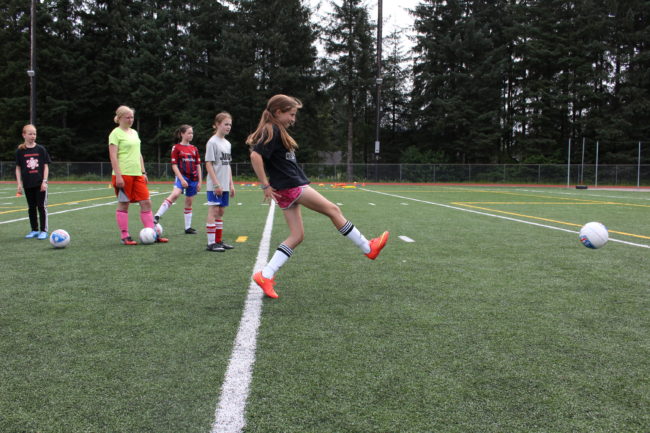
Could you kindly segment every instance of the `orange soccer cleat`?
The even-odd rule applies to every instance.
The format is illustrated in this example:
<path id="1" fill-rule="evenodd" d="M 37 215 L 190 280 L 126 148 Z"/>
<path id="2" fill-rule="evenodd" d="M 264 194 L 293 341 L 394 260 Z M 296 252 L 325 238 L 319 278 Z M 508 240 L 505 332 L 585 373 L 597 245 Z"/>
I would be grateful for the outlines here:
<path id="1" fill-rule="evenodd" d="M 253 279 L 255 283 L 259 285 L 267 296 L 271 298 L 278 298 L 279 296 L 275 291 L 273 287 L 275 284 L 274 278 L 264 278 L 260 270 L 253 275 Z"/>
<path id="2" fill-rule="evenodd" d="M 131 236 L 127 236 L 127 237 L 121 239 L 121 243 L 125 245 L 137 245 L 137 242 L 132 239 Z"/>
<path id="3" fill-rule="evenodd" d="M 389 231 L 384 231 L 381 236 L 373 239 L 369 241 L 370 247 L 370 252 L 364 255 L 374 261 L 386 244 L 389 237 Z"/>

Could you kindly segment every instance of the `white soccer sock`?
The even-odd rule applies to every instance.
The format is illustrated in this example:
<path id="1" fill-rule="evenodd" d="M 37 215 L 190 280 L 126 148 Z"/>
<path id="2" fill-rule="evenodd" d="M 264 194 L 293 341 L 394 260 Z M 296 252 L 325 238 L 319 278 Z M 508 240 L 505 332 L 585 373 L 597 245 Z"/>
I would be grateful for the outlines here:
<path id="1" fill-rule="evenodd" d="M 353 224 L 349 221 L 347 221 L 344 226 L 339 229 L 340 233 L 349 238 L 353 242 L 361 249 L 364 254 L 368 254 L 370 251 L 370 246 L 368 241 Z"/>
<path id="2" fill-rule="evenodd" d="M 271 259 L 263 269 L 262 272 L 262 276 L 265 278 L 273 278 L 274 274 L 280 269 L 293 254 L 293 250 L 284 244 L 280 244 L 276 251 Z"/>
<path id="3" fill-rule="evenodd" d="M 166 199 L 165 199 L 159 208 L 155 215 L 156 216 L 160 217 L 171 207 L 172 203 Z"/>
<path id="4" fill-rule="evenodd" d="M 184 215 L 185 229 L 189 229 L 191 227 L 192 217 L 192 208 L 185 208 L 184 211 Z"/>
<path id="5" fill-rule="evenodd" d="M 214 224 L 206 224 L 206 228 L 208 245 L 214 244 L 215 242 L 215 237 L 216 225 Z"/>

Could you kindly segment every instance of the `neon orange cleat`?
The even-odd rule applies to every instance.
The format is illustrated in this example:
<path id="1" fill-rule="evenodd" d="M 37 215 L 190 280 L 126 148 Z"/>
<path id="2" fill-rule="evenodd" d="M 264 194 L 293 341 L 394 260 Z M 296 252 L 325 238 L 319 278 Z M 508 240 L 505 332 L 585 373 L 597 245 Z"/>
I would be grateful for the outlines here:
<path id="1" fill-rule="evenodd" d="M 168 238 L 160 237 L 156 237 L 155 243 L 167 243 L 169 242 Z"/>
<path id="2" fill-rule="evenodd" d="M 279 296 L 275 291 L 273 287 L 275 284 L 274 278 L 264 278 L 260 270 L 253 275 L 253 279 L 258 286 L 260 286 L 264 292 L 267 297 L 274 298 L 278 298 Z"/>
<path id="3" fill-rule="evenodd" d="M 137 242 L 132 239 L 131 236 L 127 236 L 127 237 L 121 239 L 121 243 L 125 245 L 137 245 Z"/>
<path id="4" fill-rule="evenodd" d="M 373 239 L 369 241 L 371 251 L 365 255 L 372 260 L 374 261 L 386 244 L 389 237 L 389 231 L 384 231 L 381 236 Z"/>

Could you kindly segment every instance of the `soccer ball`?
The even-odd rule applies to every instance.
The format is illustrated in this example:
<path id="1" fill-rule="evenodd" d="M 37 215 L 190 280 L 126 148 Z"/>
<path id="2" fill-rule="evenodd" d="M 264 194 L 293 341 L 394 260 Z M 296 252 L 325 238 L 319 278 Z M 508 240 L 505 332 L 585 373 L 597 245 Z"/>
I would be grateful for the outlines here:
<path id="1" fill-rule="evenodd" d="M 70 236 L 68 232 L 62 229 L 57 229 L 52 232 L 49 239 L 51 244 L 54 248 L 65 248 L 70 242 Z"/>
<path id="2" fill-rule="evenodd" d="M 139 236 L 139 238 L 142 244 L 153 244 L 156 240 L 157 236 L 155 230 L 152 228 L 144 228 L 140 231 Z"/>
<path id="3" fill-rule="evenodd" d="M 608 231 L 605 225 L 599 222 L 589 222 L 582 227 L 579 233 L 579 238 L 582 244 L 587 247 L 593 249 L 597 249 L 603 247 L 608 241 Z"/>
<path id="4" fill-rule="evenodd" d="M 157 222 L 154 226 L 154 229 L 156 233 L 157 237 L 158 237 L 162 236 L 163 232 L 163 226 L 158 223 Z"/>

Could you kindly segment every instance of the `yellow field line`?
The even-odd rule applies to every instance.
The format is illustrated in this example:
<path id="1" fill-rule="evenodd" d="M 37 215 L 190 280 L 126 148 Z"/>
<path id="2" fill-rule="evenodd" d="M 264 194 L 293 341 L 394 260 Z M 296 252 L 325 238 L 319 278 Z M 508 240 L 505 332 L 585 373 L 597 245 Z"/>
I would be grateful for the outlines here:
<path id="1" fill-rule="evenodd" d="M 576 227 L 580 227 L 583 225 L 568 222 L 539 217 L 513 212 L 504 211 L 483 207 L 471 205 L 464 202 L 453 202 L 452 204 L 486 211 L 500 213 L 508 215 L 521 217 L 555 223 L 565 225 Z M 650 240 L 650 237 L 641 235 L 624 232 L 619 231 L 609 230 L 609 232 L 621 235 L 629 236 L 637 238 Z"/>
<path id="2" fill-rule="evenodd" d="M 549 205 L 605 205 L 614 206 L 637 207 L 650 208 L 650 205 L 630 203 L 613 202 L 599 201 L 593 200 L 595 201 L 568 202 L 500 202 L 487 202 L 489 201 L 472 202 L 468 201 L 462 203 L 483 204 L 494 204 L 507 205 L 511 204 L 522 205 L 536 205 L 540 204 Z"/>
<path id="3" fill-rule="evenodd" d="M 475 204 L 503 205 L 508 205 L 512 204 L 517 205 L 593 205 L 597 204 L 600 205 L 605 204 L 610 205 L 617 204 L 619 203 L 603 202 L 583 202 L 579 203 L 563 202 L 531 202 L 527 201 L 523 202 L 503 202 L 473 201 L 458 202 L 460 203 Z"/>
<path id="4" fill-rule="evenodd" d="M 95 198 L 80 200 L 75 200 L 67 202 L 60 203 L 54 204 L 47 204 L 47 208 L 54 207 L 65 205 L 74 204 L 91 201 L 97 200 L 101 200 L 109 198 L 115 198 L 115 195 L 111 195 L 109 196 L 99 197 Z M 0 216 L 1 215 L 18 212 L 26 211 L 27 209 L 25 206 L 24 208 L 16 209 L 5 211 L 0 212 Z"/>
<path id="5" fill-rule="evenodd" d="M 570 201 L 594 202 L 598 200 L 583 199 L 572 197 L 558 197 L 550 195 L 538 194 L 529 194 L 512 192 L 502 191 L 497 191 L 481 190 L 480 192 L 496 194 L 508 195 L 525 197 L 544 198 L 550 198 L 555 200 Z"/>

